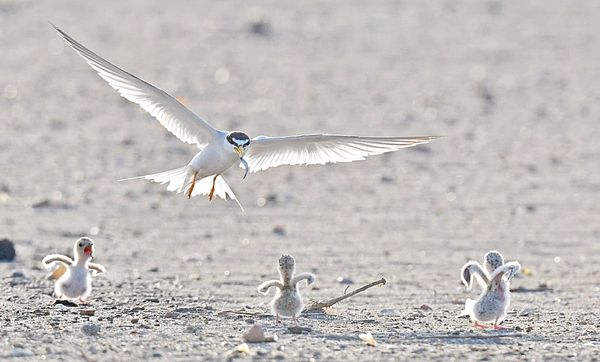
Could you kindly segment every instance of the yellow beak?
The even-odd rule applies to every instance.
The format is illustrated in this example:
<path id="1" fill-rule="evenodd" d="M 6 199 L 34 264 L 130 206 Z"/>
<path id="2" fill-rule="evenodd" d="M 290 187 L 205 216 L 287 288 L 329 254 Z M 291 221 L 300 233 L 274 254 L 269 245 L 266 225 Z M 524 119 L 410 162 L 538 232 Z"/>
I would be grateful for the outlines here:
<path id="1" fill-rule="evenodd" d="M 239 146 L 235 146 L 234 149 L 239 156 L 243 158 L 244 152 L 245 151 L 243 147 Z"/>

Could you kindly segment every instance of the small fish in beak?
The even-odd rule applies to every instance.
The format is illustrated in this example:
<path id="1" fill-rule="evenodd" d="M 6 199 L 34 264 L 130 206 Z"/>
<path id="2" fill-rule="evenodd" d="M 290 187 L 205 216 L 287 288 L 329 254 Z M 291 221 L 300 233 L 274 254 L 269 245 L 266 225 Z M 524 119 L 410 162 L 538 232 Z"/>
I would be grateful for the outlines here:
<path id="1" fill-rule="evenodd" d="M 241 157 L 243 157 L 244 153 L 244 148 L 240 146 L 235 146 L 234 149 L 237 154 Z"/>
<path id="2" fill-rule="evenodd" d="M 243 177 L 241 183 L 245 179 L 247 175 L 249 170 L 249 166 L 246 160 L 242 157 L 240 157 L 240 162 L 244 165 L 245 171 L 245 173 Z"/>

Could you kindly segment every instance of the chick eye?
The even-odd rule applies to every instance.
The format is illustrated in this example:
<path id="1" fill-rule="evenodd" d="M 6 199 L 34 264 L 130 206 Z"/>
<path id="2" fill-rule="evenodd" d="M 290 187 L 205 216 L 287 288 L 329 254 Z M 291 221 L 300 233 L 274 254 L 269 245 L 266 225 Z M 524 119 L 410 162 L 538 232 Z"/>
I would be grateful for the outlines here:
<path id="1" fill-rule="evenodd" d="M 83 244 L 81 243 L 79 243 L 79 247 L 83 247 Z"/>

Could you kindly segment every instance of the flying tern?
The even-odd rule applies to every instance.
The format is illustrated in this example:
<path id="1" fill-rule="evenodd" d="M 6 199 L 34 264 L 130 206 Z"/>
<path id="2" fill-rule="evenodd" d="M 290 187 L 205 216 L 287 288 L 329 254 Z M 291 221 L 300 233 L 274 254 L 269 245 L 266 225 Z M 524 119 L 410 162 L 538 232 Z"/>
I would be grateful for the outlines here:
<path id="1" fill-rule="evenodd" d="M 87 48 L 54 25 L 51 24 L 66 43 L 73 49 L 113 88 L 123 97 L 138 105 L 153 116 L 169 131 L 183 142 L 196 145 L 200 150 L 187 165 L 173 170 L 131 178 L 123 180 L 145 179 L 162 184 L 168 184 L 167 190 L 185 194 L 189 198 L 198 194 L 207 195 L 210 201 L 216 195 L 226 200 L 228 195 L 243 209 L 240 203 L 221 175 L 235 164 L 245 168 L 244 179 L 248 172 L 256 172 L 283 165 L 311 165 L 364 160 L 367 156 L 380 154 L 418 145 L 440 138 L 436 136 L 402 137 L 367 137 L 347 135 L 319 134 L 308 134 L 278 137 L 259 136 L 251 138 L 244 132 L 219 130 L 187 108 L 172 96 L 155 86 L 114 65 Z"/>

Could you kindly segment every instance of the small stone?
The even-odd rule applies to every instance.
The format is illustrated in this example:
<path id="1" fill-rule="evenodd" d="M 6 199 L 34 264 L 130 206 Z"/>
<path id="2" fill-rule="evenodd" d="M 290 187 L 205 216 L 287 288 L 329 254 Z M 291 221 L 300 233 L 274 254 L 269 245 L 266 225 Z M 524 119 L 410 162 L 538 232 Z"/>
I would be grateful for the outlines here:
<path id="1" fill-rule="evenodd" d="M 90 324 L 92 323 L 88 324 L 84 324 L 81 329 L 87 335 L 92 336 L 96 336 L 100 333 L 101 329 L 101 326 L 96 324 Z"/>
<path id="2" fill-rule="evenodd" d="M 384 309 L 380 310 L 379 315 L 382 316 L 399 316 L 399 314 L 398 310 L 391 308 L 386 308 L 388 309 Z"/>
<path id="3" fill-rule="evenodd" d="M 301 334 L 305 332 L 307 332 L 307 333 L 311 331 L 311 328 L 298 326 L 291 326 L 289 327 L 288 328 L 288 332 L 292 334 Z"/>
<path id="4" fill-rule="evenodd" d="M 265 337 L 263 327 L 258 324 L 254 324 L 243 336 L 243 337 L 246 342 L 253 343 L 258 343 L 263 342 L 265 341 Z"/>
<path id="5" fill-rule="evenodd" d="M 132 318 L 131 321 L 132 324 L 137 324 L 139 322 L 139 318 Z"/>
<path id="6" fill-rule="evenodd" d="M 419 307 L 420 310 L 429 311 L 433 309 L 428 305 L 426 304 L 423 304 Z"/>
<path id="7" fill-rule="evenodd" d="M 518 313 L 518 316 L 523 317 L 534 315 L 536 311 L 535 308 L 527 307 L 523 309 Z"/>
<path id="8" fill-rule="evenodd" d="M 94 316 L 96 311 L 95 309 L 81 309 L 80 312 L 81 315 L 88 316 Z"/>
<path id="9" fill-rule="evenodd" d="M 280 225 L 275 225 L 273 229 L 273 233 L 280 236 L 284 236 L 286 235 L 286 231 L 284 227 Z"/>
<path id="10" fill-rule="evenodd" d="M 26 278 L 25 274 L 21 271 L 13 271 L 11 275 L 11 278 Z"/>
<path id="11" fill-rule="evenodd" d="M 16 253 L 13 242 L 8 239 L 4 239 L 0 240 L 0 261 L 12 261 L 15 259 Z"/>
<path id="12" fill-rule="evenodd" d="M 155 273 L 159 271 L 159 268 L 158 267 L 155 267 L 151 268 L 147 271 Z"/>
<path id="13" fill-rule="evenodd" d="M 265 37 L 270 35 L 271 33 L 271 27 L 270 25 L 267 21 L 261 20 L 253 22 L 249 25 L 249 30 L 252 34 Z"/>
<path id="14" fill-rule="evenodd" d="M 20 358 L 21 357 L 29 357 L 34 356 L 34 353 L 29 350 L 19 347 L 14 347 L 11 352 L 12 357 Z"/>

